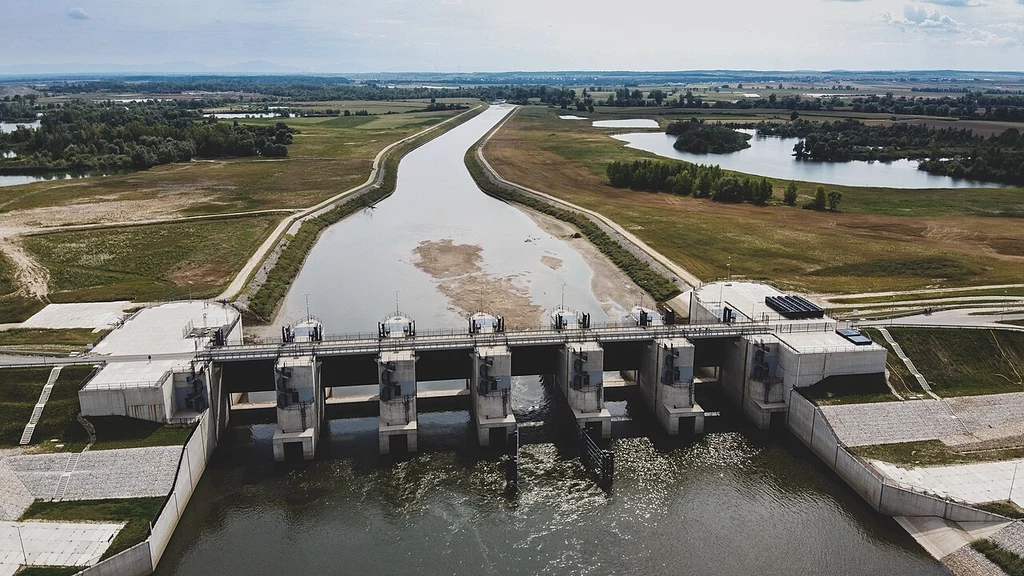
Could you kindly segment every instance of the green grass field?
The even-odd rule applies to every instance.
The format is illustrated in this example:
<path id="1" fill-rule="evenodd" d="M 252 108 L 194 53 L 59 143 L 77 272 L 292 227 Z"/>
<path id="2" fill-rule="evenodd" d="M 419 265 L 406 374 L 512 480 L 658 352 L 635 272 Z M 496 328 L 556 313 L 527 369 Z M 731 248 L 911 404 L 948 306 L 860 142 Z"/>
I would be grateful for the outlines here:
<path id="1" fill-rule="evenodd" d="M 1024 215 L 1024 192 L 1014 189 L 900 190 L 827 186 L 844 192 L 840 213 L 817 212 L 778 205 L 786 182 L 773 180 L 777 204 L 767 207 L 716 203 L 709 200 L 612 188 L 606 181 L 605 169 L 610 160 L 663 159 L 628 147 L 588 123 L 558 120 L 559 110 L 537 106 L 521 109 L 484 149 L 490 163 L 504 178 L 606 214 L 661 252 L 705 280 L 726 277 L 726 262 L 731 262 L 733 276 L 768 280 L 796 290 L 837 293 L 1018 282 L 1024 275 L 1024 228 L 1016 216 Z M 798 183 L 799 195 L 808 200 L 818 184 Z"/>
<path id="2" fill-rule="evenodd" d="M 0 346 L 15 345 L 30 345 L 45 342 L 49 344 L 82 347 L 88 344 L 93 343 L 102 337 L 103 333 L 97 333 L 89 328 L 63 329 L 17 328 L 13 328 L 8 330 L 0 331 Z"/>
<path id="3" fill-rule="evenodd" d="M 145 301 L 211 297 L 223 289 L 277 224 L 280 218 L 276 216 L 251 217 L 51 233 L 25 238 L 25 246 L 51 274 L 50 299 L 55 302 L 104 301 L 123 299 Z"/>
<path id="4" fill-rule="evenodd" d="M 928 381 L 935 392 L 941 396 L 957 396 L 1014 392 L 1024 391 L 1024 333 L 1011 331 L 966 329 L 900 328 L 889 328 L 890 333 Z"/>
<path id="5" fill-rule="evenodd" d="M 148 536 L 149 524 L 156 518 L 165 498 L 150 498 L 69 501 L 51 502 L 36 500 L 23 514 L 20 520 L 79 521 L 102 522 L 126 522 L 101 558 L 108 558 L 142 541 Z"/>
<path id="6" fill-rule="evenodd" d="M 115 222 L 123 220 L 121 213 L 128 205 L 134 212 L 148 212 L 150 216 L 218 214 L 267 209 L 294 209 L 305 208 L 365 181 L 369 174 L 373 159 L 380 150 L 392 143 L 456 115 L 456 110 L 370 116 L 327 118 L 294 118 L 284 120 L 298 131 L 285 159 L 240 158 L 236 159 L 197 160 L 189 163 L 162 165 L 140 172 L 77 180 L 72 185 L 65 181 L 52 181 L 0 188 L 0 212 L 48 225 L 72 223 Z M 31 210 L 71 204 L 83 205 L 79 213 L 55 214 L 51 211 L 45 218 L 31 219 Z M 280 119 L 245 119 L 238 122 L 250 124 L 273 124 Z"/>

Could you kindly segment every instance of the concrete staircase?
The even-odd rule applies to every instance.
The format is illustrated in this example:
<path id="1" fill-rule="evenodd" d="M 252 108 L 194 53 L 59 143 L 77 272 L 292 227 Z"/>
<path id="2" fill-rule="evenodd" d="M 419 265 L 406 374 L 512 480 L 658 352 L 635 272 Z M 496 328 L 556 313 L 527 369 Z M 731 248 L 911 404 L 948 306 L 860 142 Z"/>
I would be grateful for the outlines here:
<path id="1" fill-rule="evenodd" d="M 29 421 L 26 425 L 19 443 L 22 445 L 26 445 L 30 443 L 35 429 L 47 401 L 48 401 L 54 385 L 61 371 L 61 366 L 53 368 L 36 404 Z"/>
<path id="2" fill-rule="evenodd" d="M 910 372 L 915 378 L 924 391 L 935 400 L 941 399 L 932 390 L 929 384 L 923 375 L 918 371 L 916 367 L 902 349 L 899 344 L 895 342 L 888 330 L 884 328 L 878 327 L 878 330 L 896 353 L 898 357 L 905 365 Z"/>
<path id="3" fill-rule="evenodd" d="M 71 453 L 65 467 L 65 469 L 60 478 L 54 492 L 52 500 L 57 501 L 63 500 L 70 482 L 71 476 L 77 466 L 81 453 Z"/>

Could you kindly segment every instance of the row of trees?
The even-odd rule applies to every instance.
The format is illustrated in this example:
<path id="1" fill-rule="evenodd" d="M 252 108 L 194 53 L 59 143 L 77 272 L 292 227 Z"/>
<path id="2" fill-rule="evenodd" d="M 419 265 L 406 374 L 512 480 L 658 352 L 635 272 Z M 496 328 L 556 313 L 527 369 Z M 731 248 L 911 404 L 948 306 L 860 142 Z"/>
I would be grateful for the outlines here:
<path id="1" fill-rule="evenodd" d="M 756 205 L 767 205 L 773 196 L 773 187 L 766 177 L 761 179 L 728 175 L 717 165 L 701 165 L 683 162 L 666 162 L 647 160 L 638 160 L 633 162 L 613 161 L 606 166 L 606 173 L 611 185 L 618 188 L 629 188 L 635 190 L 665 192 L 685 196 L 692 195 L 698 198 L 709 198 L 715 201 L 731 203 L 749 202 Z"/>
<path id="2" fill-rule="evenodd" d="M 799 119 L 786 124 L 761 122 L 757 126 L 758 134 L 800 138 L 794 149 L 794 156 L 817 161 L 877 160 L 920 159 L 919 168 L 930 173 L 974 180 L 1024 185 L 1024 138 L 1016 128 L 1010 128 L 998 135 L 987 138 L 975 135 L 970 129 L 938 128 L 918 124 L 896 123 L 889 125 L 868 125 L 853 119 L 817 123 Z"/>
<path id="3" fill-rule="evenodd" d="M 195 158 L 243 157 L 248 156 L 282 157 L 287 155 L 287 147 L 292 141 L 294 131 L 284 123 L 257 126 L 223 122 L 201 116 L 198 111 L 181 109 L 177 105 L 157 102 L 114 104 L 77 103 L 44 113 L 37 128 L 21 128 L 10 133 L 0 134 L 0 149 L 11 149 L 18 153 L 17 157 L 0 163 L 6 171 L 70 170 L 75 171 L 143 169 L 172 162 L 185 162 Z"/>

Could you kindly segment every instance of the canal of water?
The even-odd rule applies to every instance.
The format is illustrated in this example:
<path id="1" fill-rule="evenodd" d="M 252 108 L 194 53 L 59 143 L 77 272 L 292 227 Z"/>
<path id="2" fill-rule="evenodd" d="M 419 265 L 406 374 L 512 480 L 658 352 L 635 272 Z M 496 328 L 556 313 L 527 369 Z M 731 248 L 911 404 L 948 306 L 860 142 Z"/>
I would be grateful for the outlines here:
<path id="1" fill-rule="evenodd" d="M 613 492 L 602 492 L 580 466 L 565 418 L 535 378 L 516 381 L 512 404 L 523 435 L 519 493 L 506 497 L 501 457 L 478 449 L 467 411 L 419 415 L 419 454 L 403 457 L 377 457 L 377 418 L 332 421 L 317 460 L 297 470 L 274 466 L 271 445 L 274 426 L 238 427 L 226 433 L 191 501 L 159 567 L 158 575 L 343 574 L 709 574 L 720 575 L 863 574 L 938 575 L 946 572 L 890 519 L 877 514 L 794 439 L 754 431 L 710 390 L 697 397 L 709 410 L 722 410 L 722 416 L 708 418 L 707 434 L 692 440 L 670 440 L 651 427 L 645 407 L 625 402 L 611 403 L 616 473 Z M 402 288 L 402 307 L 426 327 L 462 327 L 463 321 L 431 277 L 413 265 L 418 242 L 446 239 L 480 246 L 481 268 L 494 275 L 509 276 L 543 307 L 557 304 L 563 282 L 568 303 L 598 311 L 585 261 L 560 239 L 544 233 L 530 217 L 477 191 L 462 164 L 464 151 L 509 111 L 497 106 L 406 156 L 401 165 L 396 193 L 373 210 L 338 223 L 321 237 L 288 298 L 291 308 L 303 308 L 306 292 L 330 331 L 368 331 L 393 305 L 393 288 Z M 565 261 L 558 269 L 539 265 L 540 257 L 553 255 Z"/>

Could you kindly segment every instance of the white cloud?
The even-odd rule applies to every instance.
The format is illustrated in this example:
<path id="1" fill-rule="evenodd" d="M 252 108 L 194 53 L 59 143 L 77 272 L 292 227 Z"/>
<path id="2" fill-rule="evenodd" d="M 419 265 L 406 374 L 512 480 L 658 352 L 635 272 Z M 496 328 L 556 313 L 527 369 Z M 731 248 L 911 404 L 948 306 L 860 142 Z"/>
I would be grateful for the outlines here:
<path id="1" fill-rule="evenodd" d="M 85 20 L 90 18 L 89 14 L 80 8 L 76 7 L 72 7 L 67 9 L 66 13 L 67 17 L 72 19 L 79 20 Z"/>
<path id="2" fill-rule="evenodd" d="M 930 4 L 953 7 L 978 7 L 986 5 L 979 0 L 921 0 Z M 1019 0 L 1023 2 L 1024 0 Z"/>
<path id="3" fill-rule="evenodd" d="M 881 19 L 888 24 L 893 25 L 905 30 L 917 30 L 931 32 L 954 32 L 961 29 L 961 25 L 955 20 L 949 16 L 941 13 L 936 10 L 930 11 L 921 6 L 913 5 L 905 5 L 902 17 L 894 16 L 890 13 L 884 13 Z"/>

